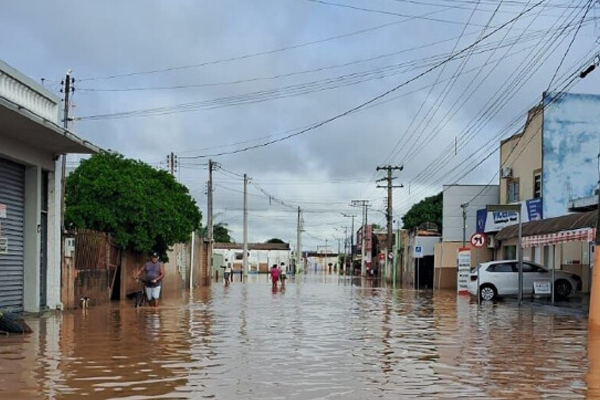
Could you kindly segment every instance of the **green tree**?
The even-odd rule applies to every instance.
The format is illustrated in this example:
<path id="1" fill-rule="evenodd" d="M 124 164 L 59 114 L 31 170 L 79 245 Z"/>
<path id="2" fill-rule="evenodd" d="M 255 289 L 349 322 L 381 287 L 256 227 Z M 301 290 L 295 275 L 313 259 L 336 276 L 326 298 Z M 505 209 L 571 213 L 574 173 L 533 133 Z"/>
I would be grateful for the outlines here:
<path id="1" fill-rule="evenodd" d="M 282 240 L 277 238 L 273 238 L 268 240 L 264 243 L 270 243 L 282 244 L 286 243 Z"/>
<path id="2" fill-rule="evenodd" d="M 66 198 L 65 225 L 77 228 L 86 228 L 111 234 L 119 246 L 141 252 L 156 251 L 164 257 L 167 250 L 176 243 L 188 240 L 190 233 L 200 225 L 201 215 L 194 199 L 190 196 L 187 188 L 179 183 L 168 172 L 157 170 L 140 161 L 128 159 L 119 154 L 103 152 L 82 161 L 79 167 L 66 179 Z"/>
<path id="3" fill-rule="evenodd" d="M 219 222 L 214 225 L 213 226 L 213 238 L 215 242 L 224 243 L 233 243 L 233 241 L 229 233 L 229 231 L 226 223 Z"/>
<path id="4" fill-rule="evenodd" d="M 424 227 L 425 224 L 435 224 L 440 232 L 442 228 L 443 202 L 443 191 L 438 194 L 424 199 L 418 203 L 414 204 L 411 208 L 402 218 L 404 229 L 413 229 L 419 227 Z"/>

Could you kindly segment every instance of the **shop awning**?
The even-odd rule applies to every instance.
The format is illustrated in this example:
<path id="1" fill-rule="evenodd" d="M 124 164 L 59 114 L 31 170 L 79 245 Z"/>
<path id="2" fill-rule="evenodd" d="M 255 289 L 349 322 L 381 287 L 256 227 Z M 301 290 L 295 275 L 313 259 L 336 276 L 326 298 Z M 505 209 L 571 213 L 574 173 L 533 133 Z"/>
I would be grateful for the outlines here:
<path id="1" fill-rule="evenodd" d="M 551 245 L 576 241 L 584 241 L 591 242 L 595 240 L 595 236 L 597 217 L 597 210 L 588 212 L 573 214 L 542 220 L 529 222 L 522 224 L 522 241 L 523 247 L 542 246 Z M 513 225 L 502 229 L 495 238 L 501 241 L 518 237 L 518 225 Z"/>
<path id="2" fill-rule="evenodd" d="M 553 233 L 524 237 L 522 239 L 522 247 L 536 247 L 552 245 L 576 241 L 580 241 L 593 242 L 595 239 L 595 228 L 586 228 L 582 229 L 572 230 Z"/>

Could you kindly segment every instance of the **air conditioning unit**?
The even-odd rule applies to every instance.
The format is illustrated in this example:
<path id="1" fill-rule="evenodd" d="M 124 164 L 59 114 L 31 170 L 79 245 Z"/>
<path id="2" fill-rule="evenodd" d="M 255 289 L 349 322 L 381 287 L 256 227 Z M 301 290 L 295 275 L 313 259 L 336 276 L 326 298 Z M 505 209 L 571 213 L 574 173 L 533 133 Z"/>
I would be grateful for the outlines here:
<path id="1" fill-rule="evenodd" d="M 512 177 L 512 168 L 510 167 L 502 167 L 501 170 L 501 178 L 508 178 Z"/>
<path id="2" fill-rule="evenodd" d="M 496 248 L 496 240 L 494 235 L 487 235 L 486 239 L 487 247 L 492 249 Z"/>

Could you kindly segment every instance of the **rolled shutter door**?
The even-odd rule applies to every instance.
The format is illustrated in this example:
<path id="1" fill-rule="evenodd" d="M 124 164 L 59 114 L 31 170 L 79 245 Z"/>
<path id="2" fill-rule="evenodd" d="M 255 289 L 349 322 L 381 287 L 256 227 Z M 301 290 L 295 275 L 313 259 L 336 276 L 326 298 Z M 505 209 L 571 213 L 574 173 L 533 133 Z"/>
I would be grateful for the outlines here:
<path id="1" fill-rule="evenodd" d="M 7 244 L 6 251 L 0 251 L 0 308 L 19 312 L 23 310 L 24 266 L 24 202 L 25 166 L 0 158 L 0 236 Z"/>

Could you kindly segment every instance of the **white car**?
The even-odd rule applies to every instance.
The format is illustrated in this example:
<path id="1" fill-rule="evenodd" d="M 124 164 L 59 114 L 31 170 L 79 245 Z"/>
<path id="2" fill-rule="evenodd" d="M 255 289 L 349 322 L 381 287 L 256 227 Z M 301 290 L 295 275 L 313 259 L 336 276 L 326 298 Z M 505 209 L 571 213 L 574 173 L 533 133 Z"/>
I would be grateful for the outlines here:
<path id="1" fill-rule="evenodd" d="M 468 289 L 471 295 L 475 296 L 480 295 L 482 300 L 492 300 L 500 296 L 511 295 L 518 295 L 519 287 L 518 260 L 503 260 L 481 263 L 471 271 L 468 284 Z M 556 270 L 554 278 L 554 288 L 556 298 L 566 298 L 576 291 L 580 291 L 582 283 L 581 278 L 575 274 L 563 271 Z M 551 281 L 552 273 L 548 270 L 540 265 L 527 261 L 523 261 L 523 294 L 533 294 L 534 281 Z M 478 289 L 478 273 L 480 276 Z"/>

